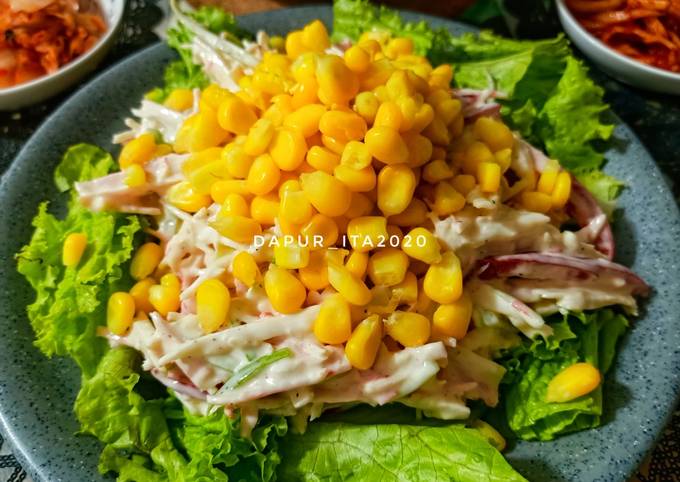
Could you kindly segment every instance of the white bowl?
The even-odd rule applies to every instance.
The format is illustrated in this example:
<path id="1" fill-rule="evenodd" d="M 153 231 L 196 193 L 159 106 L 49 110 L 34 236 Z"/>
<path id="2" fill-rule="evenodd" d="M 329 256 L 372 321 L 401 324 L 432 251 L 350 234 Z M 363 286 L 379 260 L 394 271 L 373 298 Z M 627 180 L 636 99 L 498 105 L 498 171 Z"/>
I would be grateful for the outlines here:
<path id="1" fill-rule="evenodd" d="M 670 94 L 680 95 L 680 74 L 650 66 L 615 51 L 602 42 L 585 29 L 571 13 L 563 0 L 556 0 L 557 8 L 559 18 L 565 31 L 575 45 L 591 60 L 606 72 L 621 81 L 640 88 Z"/>
<path id="2" fill-rule="evenodd" d="M 72 85 L 85 75 L 93 70 L 103 58 L 112 45 L 121 23 L 126 0 L 98 0 L 107 28 L 104 34 L 92 48 L 69 63 L 63 66 L 53 73 L 10 88 L 0 88 L 0 111 L 9 111 L 37 103 L 62 91 Z"/>

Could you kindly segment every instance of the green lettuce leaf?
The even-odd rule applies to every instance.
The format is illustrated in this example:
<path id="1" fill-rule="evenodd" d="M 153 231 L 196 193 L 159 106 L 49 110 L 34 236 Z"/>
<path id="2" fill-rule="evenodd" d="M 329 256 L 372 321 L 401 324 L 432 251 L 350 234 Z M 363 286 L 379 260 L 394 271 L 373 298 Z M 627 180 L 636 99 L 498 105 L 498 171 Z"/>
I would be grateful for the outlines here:
<path id="1" fill-rule="evenodd" d="M 547 385 L 554 376 L 566 367 L 578 362 L 588 362 L 597 367 L 604 376 L 612 364 L 616 351 L 616 345 L 628 325 L 626 318 L 610 309 L 603 309 L 589 313 L 569 314 L 548 320 L 556 333 L 547 340 L 539 339 L 524 342 L 521 346 L 512 350 L 499 361 L 508 371 L 504 379 L 501 399 L 510 429 L 520 438 L 527 440 L 549 440 L 562 434 L 599 426 L 602 412 L 602 386 L 592 392 L 569 402 L 559 403 L 549 403 L 545 401 Z"/>
<path id="2" fill-rule="evenodd" d="M 361 33 L 372 30 L 389 32 L 397 36 L 403 36 L 412 39 L 416 53 L 423 55 L 430 49 L 435 32 L 423 21 L 417 23 L 403 22 L 398 12 L 382 5 L 375 5 L 368 0 L 335 0 L 333 4 L 333 25 L 332 40 L 338 42 L 348 39 L 357 40 Z"/>
<path id="3" fill-rule="evenodd" d="M 81 424 L 81 433 L 94 436 L 105 444 L 100 460 L 99 468 L 102 473 L 117 472 L 119 481 L 202 481 L 273 481 L 280 459 L 277 442 L 287 431 L 286 420 L 280 417 L 263 419 L 254 430 L 250 439 L 242 437 L 239 431 L 239 419 L 229 419 L 222 410 L 205 416 L 190 414 L 175 398 L 164 393 L 145 397 L 158 382 L 144 379 L 140 374 L 141 355 L 129 347 L 118 347 L 107 352 L 101 361 L 94 376 L 84 382 L 75 404 L 75 413 Z"/>
<path id="4" fill-rule="evenodd" d="M 106 301 L 112 292 L 129 287 L 130 281 L 125 266 L 131 255 L 136 234 L 141 231 L 142 225 L 138 217 L 106 212 L 94 212 L 80 205 L 74 192 L 69 202 L 67 215 L 61 220 L 48 212 L 48 203 L 42 203 L 33 222 L 35 230 L 30 242 L 17 254 L 18 270 L 28 281 L 36 293 L 36 300 L 26 309 L 36 336 L 35 345 L 46 355 L 69 355 L 77 362 L 85 376 L 91 376 L 107 346 L 106 341 L 96 334 L 97 327 L 105 324 L 105 311 Z M 55 182 L 61 191 L 68 189 L 74 182 L 104 175 L 115 165 L 110 155 L 96 146 L 81 144 L 69 148 L 55 172 Z M 83 258 L 76 267 L 66 268 L 62 263 L 61 252 L 64 239 L 73 231 L 87 234 L 88 243 Z"/>
<path id="5" fill-rule="evenodd" d="M 164 75 L 164 85 L 149 92 L 146 97 L 156 102 L 161 102 L 165 100 L 172 90 L 179 88 L 205 88 L 209 82 L 201 67 L 193 62 L 191 50 L 187 46 L 193 37 L 192 31 L 182 24 L 179 24 L 167 31 L 167 42 L 170 47 L 176 50 L 179 55 L 180 59 L 172 62 L 167 66 Z M 235 41 L 246 38 L 252 38 L 252 34 L 239 26 L 234 15 L 216 6 L 203 6 L 188 14 L 194 19 L 202 24 L 213 33 L 224 33 L 231 39 Z"/>
<path id="6" fill-rule="evenodd" d="M 475 430 L 458 425 L 450 425 L 441 427 L 408 425 L 354 425 L 339 423 L 314 422 L 303 435 L 289 435 L 281 446 L 282 463 L 279 470 L 279 480 L 344 482 L 355 481 L 421 481 L 448 480 L 462 482 L 502 481 L 506 482 L 526 480 L 506 462 L 502 455 Z"/>

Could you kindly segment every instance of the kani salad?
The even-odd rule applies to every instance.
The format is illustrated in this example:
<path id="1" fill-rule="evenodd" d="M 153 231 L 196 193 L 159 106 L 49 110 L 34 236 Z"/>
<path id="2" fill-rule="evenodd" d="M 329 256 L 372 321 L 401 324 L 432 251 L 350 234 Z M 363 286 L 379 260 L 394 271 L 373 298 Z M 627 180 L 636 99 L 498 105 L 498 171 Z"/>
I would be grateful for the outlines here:
<path id="1" fill-rule="evenodd" d="M 524 480 L 501 456 L 506 437 L 540 441 L 600 424 L 603 377 L 613 362 L 616 344 L 649 288 L 633 271 L 615 262 L 615 244 L 607 213 L 621 184 L 597 170 L 603 159 L 590 141 L 608 137 L 612 127 L 600 123 L 601 95 L 560 39 L 521 43 L 487 35 L 456 37 L 423 24 L 404 24 L 396 13 L 356 0 L 336 1 L 333 34 L 317 19 L 281 37 L 243 31 L 230 15 L 210 7 L 195 11 L 172 3 L 176 18 L 168 39 L 182 58 L 168 67 L 164 86 L 151 91 L 125 122 L 128 129 L 113 136 L 121 148 L 117 163 L 103 150 L 86 144 L 71 147 L 54 175 L 60 190 L 72 192 L 68 216 L 59 221 L 41 207 L 32 241 L 19 255 L 19 268 L 39 294 L 28 311 L 43 352 L 72 355 L 83 371 L 83 387 L 75 405 L 83 430 L 105 443 L 99 470 L 117 472 L 120 480 L 429 480 Z M 578 116 L 578 145 L 572 144 L 554 113 Z M 511 68 L 506 57 L 534 59 Z M 532 63 L 548 62 L 542 73 L 532 72 Z M 334 452 L 337 441 L 348 444 L 347 453 Z M 541 76 L 543 90 L 529 88 Z"/>

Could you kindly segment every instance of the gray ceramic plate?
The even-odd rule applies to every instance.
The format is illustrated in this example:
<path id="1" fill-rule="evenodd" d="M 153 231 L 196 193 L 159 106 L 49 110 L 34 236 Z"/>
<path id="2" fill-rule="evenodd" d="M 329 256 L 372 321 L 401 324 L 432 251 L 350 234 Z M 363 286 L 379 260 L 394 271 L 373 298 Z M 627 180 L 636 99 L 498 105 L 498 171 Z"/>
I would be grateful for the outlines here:
<path id="1" fill-rule="evenodd" d="M 71 408 L 79 385 L 79 374 L 73 362 L 62 359 L 47 360 L 32 345 L 33 335 L 23 310 L 34 297 L 28 286 L 15 271 L 14 255 L 31 237 L 30 221 L 42 199 L 58 199 L 51 173 L 67 146 L 84 141 L 110 148 L 110 135 L 123 128 L 122 120 L 148 89 L 160 83 L 164 66 L 173 54 L 161 44 L 143 51 L 100 75 L 63 105 L 29 141 L 2 180 L 0 191 L 0 396 L 0 427 L 14 445 L 17 456 L 35 480 L 76 482 L 103 480 L 96 469 L 100 446 L 95 439 L 75 436 L 78 427 Z M 529 479 L 539 481 L 624 481 L 632 473 L 654 442 L 668 418 L 680 388 L 680 285 L 678 263 L 680 256 L 680 216 L 674 200 L 653 160 L 628 127 L 618 122 L 615 147 L 608 154 L 608 172 L 624 180 L 629 186 L 619 201 L 624 215 L 615 225 L 619 261 L 630 266 L 655 288 L 655 294 L 625 339 L 614 370 L 606 382 L 605 424 L 601 428 L 567 436 L 548 443 L 521 443 L 506 455 L 512 464 Z M 329 21 L 332 15 L 329 7 L 303 7 L 253 15 L 242 18 L 246 27 L 282 34 L 317 17 Z M 425 18 L 434 24 L 443 25 L 457 34 L 470 29 L 462 25 L 433 18 Z M 408 19 L 422 18 L 407 14 Z"/>

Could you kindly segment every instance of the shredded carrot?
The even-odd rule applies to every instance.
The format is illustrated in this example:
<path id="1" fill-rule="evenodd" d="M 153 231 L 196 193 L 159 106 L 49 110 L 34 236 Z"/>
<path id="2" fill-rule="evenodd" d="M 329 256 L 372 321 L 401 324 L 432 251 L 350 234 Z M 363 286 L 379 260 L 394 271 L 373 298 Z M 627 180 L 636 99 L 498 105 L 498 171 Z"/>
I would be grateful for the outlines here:
<path id="1" fill-rule="evenodd" d="M 12 10 L 11 0 L 0 0 L 0 45 L 0 88 L 13 86 L 53 72 L 87 51 L 93 46 L 106 30 L 106 24 L 97 10 L 73 0 L 55 0 L 30 11 L 24 10 Z"/>
<path id="2" fill-rule="evenodd" d="M 680 73 L 680 0 L 567 0 L 567 4 L 581 24 L 598 38 L 618 52 L 650 65 Z"/>

